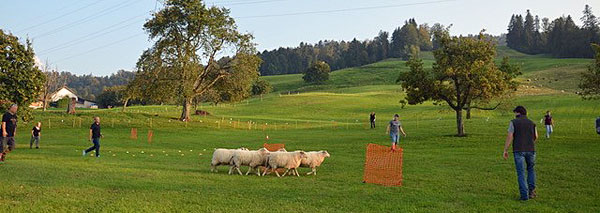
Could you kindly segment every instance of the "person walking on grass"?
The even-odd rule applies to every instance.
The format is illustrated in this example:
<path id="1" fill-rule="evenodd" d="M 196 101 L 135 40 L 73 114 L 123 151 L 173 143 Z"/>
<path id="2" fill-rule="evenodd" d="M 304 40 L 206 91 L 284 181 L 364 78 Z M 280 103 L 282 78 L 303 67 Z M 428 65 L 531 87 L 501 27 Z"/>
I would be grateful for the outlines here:
<path id="1" fill-rule="evenodd" d="M 14 104 L 9 107 L 9 109 L 2 117 L 2 121 L 1 126 L 2 134 L 0 138 L 0 162 L 4 162 L 7 154 L 15 148 L 16 144 L 15 139 L 17 127 L 17 122 L 18 118 L 17 115 L 18 105 Z M 5 145 L 9 147 L 7 151 L 4 147 Z"/>
<path id="2" fill-rule="evenodd" d="M 544 115 L 543 121 L 545 125 L 546 129 L 546 138 L 548 138 L 549 139 L 551 134 L 553 133 L 554 123 L 554 121 L 551 115 L 550 111 L 547 111 L 545 117 Z"/>
<path id="3" fill-rule="evenodd" d="M 503 158 L 508 160 L 508 150 L 512 142 L 514 160 L 516 169 L 520 195 L 520 200 L 525 201 L 536 197 L 536 174 L 534 169 L 536 156 L 535 143 L 538 137 L 538 134 L 535 123 L 527 118 L 527 112 L 524 106 L 517 106 L 513 111 L 517 117 L 509 123 L 508 133 L 504 147 Z M 525 176 L 525 167 L 527 171 L 527 180 Z"/>
<path id="4" fill-rule="evenodd" d="M 95 150 L 95 153 L 96 157 L 100 157 L 100 140 L 103 136 L 101 133 L 100 122 L 100 118 L 96 116 L 95 118 L 94 116 L 94 123 L 91 125 L 89 133 L 89 139 L 93 144 L 93 146 L 82 152 L 83 156 L 84 156 L 88 153 Z"/>
<path id="5" fill-rule="evenodd" d="M 376 116 L 375 112 L 371 112 L 370 117 L 370 121 L 371 129 L 374 129 L 375 127 Z"/>
<path id="6" fill-rule="evenodd" d="M 32 149 L 32 147 L 35 141 L 36 150 L 37 149 L 39 149 L 39 144 L 41 133 L 41 122 L 37 122 L 37 125 L 32 128 L 31 134 L 30 145 L 30 149 Z"/>
<path id="7" fill-rule="evenodd" d="M 386 131 L 386 133 L 390 135 L 392 143 L 392 149 L 393 151 L 397 150 L 397 145 L 399 141 L 399 133 L 401 133 L 406 138 L 406 134 L 399 120 L 399 115 L 395 114 L 393 118 L 394 119 L 390 121 Z"/>

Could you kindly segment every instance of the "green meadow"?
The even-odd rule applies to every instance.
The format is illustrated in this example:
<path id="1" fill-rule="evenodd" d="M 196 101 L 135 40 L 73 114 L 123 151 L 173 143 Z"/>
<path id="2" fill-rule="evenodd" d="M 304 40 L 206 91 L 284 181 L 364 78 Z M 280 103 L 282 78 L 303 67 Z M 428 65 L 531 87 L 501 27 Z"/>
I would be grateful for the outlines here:
<path id="1" fill-rule="evenodd" d="M 271 94 L 234 104 L 204 105 L 197 108 L 210 112 L 209 116 L 196 115 L 187 124 L 176 120 L 182 108 L 174 106 L 133 106 L 123 112 L 119 109 L 81 110 L 75 115 L 66 115 L 63 109 L 34 112 L 35 120 L 43 122 L 41 149 L 29 149 L 29 133 L 33 123 L 20 122 L 17 137 L 18 146 L 0 167 L 0 211 L 9 212 L 293 212 L 600 212 L 600 136 L 595 133 L 594 121 L 600 114 L 600 101 L 584 101 L 575 94 L 579 73 L 592 61 L 587 59 L 554 59 L 542 55 L 530 56 L 500 47 L 498 56 L 511 56 L 512 62 L 522 65 L 521 87 L 510 105 L 523 105 L 528 108 L 531 119 L 538 123 L 546 110 L 551 110 L 556 121 L 555 132 L 550 139 L 541 138 L 537 145 L 538 198 L 525 202 L 518 201 L 518 188 L 512 159 L 502 160 L 502 151 L 508 123 L 513 116 L 508 107 L 492 111 L 473 111 L 473 117 L 464 124 L 468 137 L 453 137 L 456 131 L 454 113 L 448 107 L 429 104 L 401 107 L 399 101 L 405 97 L 396 81 L 399 72 L 408 71 L 402 60 L 388 60 L 366 66 L 335 71 L 325 85 L 306 85 L 300 75 L 265 76 L 275 89 Z M 218 173 L 211 173 L 209 165 L 213 149 L 245 147 L 258 150 L 269 135 L 268 143 L 284 143 L 288 150 L 327 150 L 331 155 L 318 170 L 318 176 L 284 177 L 227 175 L 227 167 L 220 167 Z M 404 150 L 403 187 L 388 187 L 361 183 L 367 143 L 390 145 L 384 128 L 395 112 L 399 114 L 408 136 L 400 141 Z M 101 141 L 101 157 L 82 156 L 81 151 L 92 144 L 86 139 L 93 116 L 100 116 L 104 137 Z M 372 111 L 377 112 L 377 129 L 369 129 L 368 115 Z M 427 68 L 433 63 L 431 53 L 423 53 Z M 138 139 L 130 138 L 131 128 L 137 128 Z M 147 142 L 148 130 L 153 132 L 152 143 Z M 541 137 L 545 133 L 543 127 L 537 127 Z"/>

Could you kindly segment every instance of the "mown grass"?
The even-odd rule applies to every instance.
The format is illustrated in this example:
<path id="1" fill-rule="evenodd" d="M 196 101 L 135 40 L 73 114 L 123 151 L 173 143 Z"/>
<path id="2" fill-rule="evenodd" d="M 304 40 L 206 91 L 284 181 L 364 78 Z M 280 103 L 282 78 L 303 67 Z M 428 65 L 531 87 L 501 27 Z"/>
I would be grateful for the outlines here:
<path id="1" fill-rule="evenodd" d="M 81 111 L 76 115 L 64 115 L 63 110 L 35 111 L 35 119 L 44 122 L 41 149 L 27 149 L 31 123 L 19 123 L 18 147 L 0 167 L 0 211 L 17 212 L 265 212 L 479 212 L 596 212 L 600 211 L 600 162 L 596 157 L 600 147 L 600 137 L 594 131 L 594 120 L 600 113 L 599 101 L 582 101 L 578 96 L 566 94 L 517 96 L 511 103 L 527 106 L 531 119 L 538 123 L 546 110 L 552 110 L 557 123 L 552 139 L 540 139 L 537 149 L 538 198 L 527 202 L 518 202 L 518 189 L 512 159 L 504 161 L 501 157 L 507 125 L 512 116 L 509 109 L 490 111 L 474 111 L 472 119 L 466 121 L 467 138 L 452 137 L 455 132 L 454 114 L 445 107 L 429 103 L 401 108 L 398 102 L 403 96 L 398 85 L 393 85 L 385 76 L 404 68 L 401 62 L 392 60 L 347 71 L 334 72 L 333 83 L 348 82 L 347 86 L 333 86 L 306 93 L 283 95 L 275 93 L 234 105 L 202 106 L 211 116 L 193 116 L 193 121 L 186 123 L 176 121 L 180 108 L 173 106 L 130 107 L 124 114 L 118 109 Z M 267 134 L 271 143 L 285 143 L 289 150 L 328 150 L 331 155 L 320 168 L 317 176 L 287 177 L 283 178 L 229 175 L 222 166 L 219 173 L 209 173 L 209 166 L 212 150 L 217 147 L 232 148 L 243 146 L 255 149 L 261 147 Z M 400 187 L 386 187 L 362 183 L 365 147 L 367 143 L 389 144 L 384 126 L 394 113 L 399 113 L 408 136 L 401 141 L 404 151 L 404 185 Z M 105 137 L 102 141 L 101 158 L 81 157 L 81 150 L 91 145 L 85 140 L 92 116 L 101 116 Z M 272 76 L 273 84 L 293 88 L 296 83 L 285 82 L 298 76 Z M 370 111 L 378 112 L 378 127 L 374 130 L 368 129 L 367 118 Z M 139 137 L 136 141 L 129 138 L 131 128 L 137 128 Z M 146 140 L 148 129 L 155 133 L 150 145 Z M 370 74 L 363 74 L 359 70 L 372 70 Z"/>

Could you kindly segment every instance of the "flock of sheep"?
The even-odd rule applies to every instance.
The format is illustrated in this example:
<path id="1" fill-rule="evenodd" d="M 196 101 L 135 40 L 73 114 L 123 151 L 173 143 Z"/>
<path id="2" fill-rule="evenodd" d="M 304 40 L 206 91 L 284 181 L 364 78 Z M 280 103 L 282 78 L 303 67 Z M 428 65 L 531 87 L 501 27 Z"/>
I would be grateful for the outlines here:
<path id="1" fill-rule="evenodd" d="M 316 167 L 320 166 L 326 157 L 331 157 L 327 151 L 312 151 L 308 152 L 302 151 L 297 151 L 289 152 L 283 149 L 273 152 L 268 151 L 265 147 L 258 150 L 249 150 L 245 148 L 233 149 L 221 149 L 219 148 L 214 151 L 211 164 L 211 172 L 217 172 L 217 166 L 224 165 L 230 166 L 229 173 L 230 175 L 235 170 L 241 175 L 240 167 L 244 166 L 248 166 L 247 176 L 253 169 L 259 177 L 266 175 L 269 170 L 276 173 L 279 178 L 287 174 L 300 176 L 297 170 L 298 167 L 304 167 L 311 168 L 312 171 L 307 173 L 307 176 L 311 174 L 316 175 Z M 285 172 L 281 176 L 277 170 L 279 168 L 286 168 Z M 260 167 L 264 167 L 264 171 L 260 173 Z"/>

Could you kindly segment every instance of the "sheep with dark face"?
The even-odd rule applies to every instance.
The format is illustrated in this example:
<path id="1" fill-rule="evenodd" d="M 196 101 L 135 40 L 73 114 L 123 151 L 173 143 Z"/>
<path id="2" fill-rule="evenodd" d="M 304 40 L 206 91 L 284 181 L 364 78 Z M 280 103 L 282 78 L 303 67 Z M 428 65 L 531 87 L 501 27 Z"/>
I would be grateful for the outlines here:
<path id="1" fill-rule="evenodd" d="M 246 173 L 247 176 L 253 169 L 256 170 L 256 174 L 261 177 L 260 169 L 257 167 L 264 165 L 270 153 L 266 148 L 262 148 L 255 151 L 251 151 L 237 152 L 233 155 L 231 164 L 233 168 L 237 170 L 240 175 L 243 175 L 239 168 L 242 166 L 249 166 L 248 170 Z"/>
<path id="2" fill-rule="evenodd" d="M 231 165 L 231 161 L 234 154 L 238 152 L 248 151 L 248 149 L 241 147 L 243 148 L 233 149 L 223 149 L 219 148 L 214 150 L 211 163 L 211 172 L 218 172 L 217 167 L 217 166 L 224 165 Z M 231 174 L 233 167 L 231 167 L 229 171 L 229 174 Z"/>
<path id="3" fill-rule="evenodd" d="M 300 165 L 302 160 L 306 158 L 306 153 L 303 151 L 298 151 L 294 152 L 271 152 L 266 162 L 266 168 L 262 175 L 266 174 L 269 168 L 276 173 L 278 177 L 283 177 L 275 170 L 278 168 L 286 168 L 286 170 L 283 174 L 284 177 L 290 170 L 296 171 L 297 175 L 297 169 Z"/>

